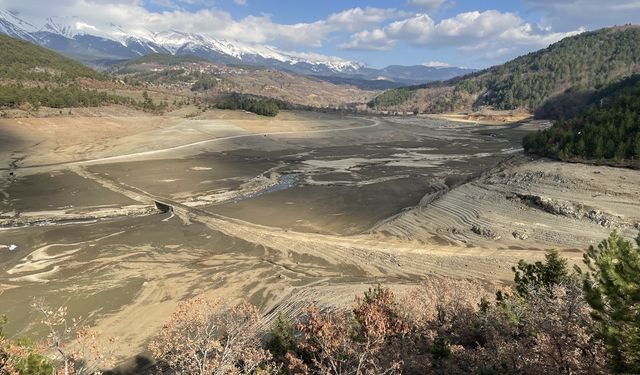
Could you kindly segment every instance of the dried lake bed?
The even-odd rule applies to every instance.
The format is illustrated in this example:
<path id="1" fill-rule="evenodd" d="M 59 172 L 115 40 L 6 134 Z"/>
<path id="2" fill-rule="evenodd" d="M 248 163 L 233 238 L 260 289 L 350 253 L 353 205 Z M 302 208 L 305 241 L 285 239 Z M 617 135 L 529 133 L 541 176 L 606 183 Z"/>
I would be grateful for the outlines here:
<path id="1" fill-rule="evenodd" d="M 617 229 L 632 237 L 640 226 L 640 171 L 533 160 L 521 154 L 520 141 L 525 134 L 547 125 L 538 121 L 489 126 L 416 117 L 400 118 L 369 118 L 303 113 L 285 113 L 273 120 L 240 113 L 217 111 L 187 120 L 174 113 L 151 121 L 144 117 L 103 117 L 0 120 L 2 165 L 0 221 L 0 311 L 10 316 L 9 333 L 38 332 L 28 306 L 33 297 L 42 297 L 54 305 L 67 305 L 73 315 L 86 317 L 87 322 L 124 343 L 122 357 L 140 350 L 182 299 L 203 292 L 233 300 L 249 299 L 269 318 L 279 310 L 292 315 L 312 302 L 328 305 L 343 305 L 377 281 L 401 290 L 432 274 L 505 282 L 511 278 L 510 268 L 519 258 L 539 259 L 547 248 L 558 248 L 576 262 L 581 256 L 581 250 Z M 156 202 L 174 207 L 166 213 Z M 555 206 L 571 209 L 553 212 Z"/>

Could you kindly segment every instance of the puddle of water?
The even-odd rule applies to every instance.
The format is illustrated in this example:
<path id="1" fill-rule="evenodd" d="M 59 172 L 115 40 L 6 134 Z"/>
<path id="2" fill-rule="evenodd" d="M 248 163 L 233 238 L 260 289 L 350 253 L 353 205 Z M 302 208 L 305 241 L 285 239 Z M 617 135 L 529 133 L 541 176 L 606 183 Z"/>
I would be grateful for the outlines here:
<path id="1" fill-rule="evenodd" d="M 260 190 L 249 194 L 243 195 L 234 200 L 234 203 L 245 200 L 255 198 L 259 196 L 275 192 L 289 189 L 293 187 L 298 182 L 299 178 L 299 174 L 286 174 L 278 176 L 276 183 L 268 186 Z"/>

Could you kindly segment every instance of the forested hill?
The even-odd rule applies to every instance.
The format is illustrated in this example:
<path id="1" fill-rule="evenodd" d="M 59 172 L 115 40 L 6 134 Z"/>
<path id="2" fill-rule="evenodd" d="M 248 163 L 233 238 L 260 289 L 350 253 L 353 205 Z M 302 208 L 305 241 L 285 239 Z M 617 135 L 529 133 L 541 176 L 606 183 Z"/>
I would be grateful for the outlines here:
<path id="1" fill-rule="evenodd" d="M 452 111 L 466 111 L 486 106 L 506 110 L 521 109 L 533 111 L 540 107 L 548 100 L 567 91 L 578 92 L 592 90 L 635 73 L 640 73 L 640 26 L 623 26 L 598 30 L 567 38 L 544 49 L 515 59 L 502 65 L 463 77 L 442 82 L 387 91 L 369 103 L 370 107 L 382 110 L 413 111 L 434 113 Z"/>
<path id="2" fill-rule="evenodd" d="M 564 160 L 585 160 L 612 161 L 616 163 L 640 167 L 640 75 L 635 75 L 620 82 L 601 89 L 591 100 L 590 104 L 583 108 L 574 116 L 565 120 L 558 120 L 550 129 L 527 136 L 523 142 L 525 151 Z"/>
<path id="3" fill-rule="evenodd" d="M 138 102 L 130 98 L 117 95 L 104 90 L 88 89 L 83 78 L 104 81 L 110 78 L 81 64 L 56 53 L 28 42 L 0 35 L 0 109 L 10 109 L 19 108 L 27 110 L 36 110 L 41 107 L 60 108 L 85 107 L 93 107 L 112 104 L 123 104 L 150 111 L 161 110 L 163 106 L 154 104 L 151 100 Z"/>
<path id="4" fill-rule="evenodd" d="M 3 80 L 69 83 L 80 78 L 90 78 L 100 80 L 107 79 L 104 75 L 93 70 L 77 62 L 52 51 L 25 41 L 12 38 L 0 34 L 0 79 Z"/>

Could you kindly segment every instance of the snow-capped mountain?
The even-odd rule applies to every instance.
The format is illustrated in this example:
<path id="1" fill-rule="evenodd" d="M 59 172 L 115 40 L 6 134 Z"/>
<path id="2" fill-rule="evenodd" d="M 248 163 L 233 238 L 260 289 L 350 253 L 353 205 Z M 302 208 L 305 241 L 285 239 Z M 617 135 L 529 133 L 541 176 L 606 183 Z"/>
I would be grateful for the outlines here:
<path id="1" fill-rule="evenodd" d="M 363 64 L 344 60 L 339 58 L 313 54 L 281 51 L 274 47 L 263 45 L 249 45 L 238 42 L 215 39 L 203 35 L 172 30 L 157 32 L 144 31 L 131 34 L 114 24 L 96 26 L 91 25 L 76 17 L 50 17 L 39 26 L 34 25 L 9 12 L 0 10 L 0 33 L 31 41 L 69 56 L 90 64 L 106 64 L 144 55 L 150 53 L 170 53 L 176 55 L 193 54 L 216 62 L 261 65 L 320 73 L 328 72 L 345 73 L 363 68 Z"/>
<path id="2" fill-rule="evenodd" d="M 48 17 L 42 31 L 44 31 L 63 36 L 69 38 L 75 37 L 76 33 L 73 26 L 69 22 L 69 20 L 63 19 L 56 17 Z"/>
<path id="3" fill-rule="evenodd" d="M 31 23 L 8 11 L 0 10 L 0 33 L 32 42 L 93 66 L 107 66 L 151 53 L 161 53 L 177 55 L 196 55 L 216 63 L 256 65 L 303 74 L 330 77 L 340 77 L 358 80 L 384 80 L 401 84 L 422 83 L 439 79 L 445 79 L 470 72 L 467 70 L 452 68 L 443 69 L 422 67 L 394 67 L 381 70 L 372 69 L 363 64 L 335 57 L 303 52 L 287 52 L 268 45 L 252 45 L 235 41 L 216 39 L 205 35 L 173 30 L 155 32 L 148 30 L 127 30 L 115 24 L 93 25 L 75 16 L 61 17 L 49 17 L 40 24 Z"/>
<path id="4" fill-rule="evenodd" d="M 366 66 L 356 62 L 348 61 L 335 57 L 308 53 L 288 52 L 282 51 L 274 47 L 266 45 L 250 45 L 236 41 L 232 41 L 210 38 L 206 36 L 192 33 L 187 33 L 176 30 L 170 30 L 157 33 L 151 33 L 145 36 L 133 38 L 128 37 L 122 41 L 127 45 L 132 38 L 145 44 L 151 48 L 161 49 L 175 55 L 184 55 L 189 54 L 211 59 L 212 58 L 225 62 L 251 64 L 271 66 L 288 66 L 293 70 L 297 66 L 303 65 L 307 68 L 311 67 L 311 70 L 321 72 L 326 70 L 338 73 L 344 73 L 356 71 Z"/>
<path id="5" fill-rule="evenodd" d="M 9 12 L 0 9 L 0 33 L 3 34 L 33 42 L 37 42 L 37 39 L 33 37 L 32 33 L 36 32 L 38 30 L 36 26 L 32 25 L 32 24 L 21 19 L 17 16 Z"/>

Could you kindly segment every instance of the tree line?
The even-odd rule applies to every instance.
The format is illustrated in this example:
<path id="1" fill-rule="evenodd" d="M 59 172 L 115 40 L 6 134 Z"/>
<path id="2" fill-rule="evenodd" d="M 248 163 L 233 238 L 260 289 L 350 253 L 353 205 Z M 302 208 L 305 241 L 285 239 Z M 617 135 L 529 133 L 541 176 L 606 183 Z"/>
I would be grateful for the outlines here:
<path id="1" fill-rule="evenodd" d="M 0 108 L 19 108 L 26 104 L 28 104 L 36 108 L 42 107 L 59 108 L 90 107 L 95 107 L 113 104 L 126 105 L 152 112 L 164 110 L 167 106 L 167 102 L 154 103 L 145 90 L 142 94 L 143 98 L 140 102 L 132 98 L 108 93 L 103 91 L 93 90 L 88 90 L 75 85 L 50 87 L 27 87 L 20 85 L 7 85 L 5 86 L 0 86 Z"/>
<path id="2" fill-rule="evenodd" d="M 217 86 L 218 82 L 218 78 L 217 80 L 215 76 L 204 76 L 200 78 L 191 86 L 191 91 L 206 91 L 211 89 Z"/>
<path id="3" fill-rule="evenodd" d="M 557 120 L 550 129 L 529 135 L 523 140 L 524 151 L 563 160 L 613 160 L 619 162 L 634 160 L 640 160 L 640 75 L 635 75 L 601 90 L 590 99 L 590 103 L 569 118 Z"/>
<path id="4" fill-rule="evenodd" d="M 416 87 L 405 87 L 401 88 L 389 90 L 379 95 L 369 102 L 367 104 L 368 107 L 374 109 L 382 109 L 399 105 L 404 103 L 410 99 L 414 96 L 417 89 Z"/>
<path id="5" fill-rule="evenodd" d="M 247 302 L 231 305 L 221 299 L 199 296 L 182 302 L 148 346 L 158 371 L 182 374 L 354 374 L 597 374 L 606 373 L 623 374 L 640 373 L 640 237 L 633 243 L 615 232 L 597 246 L 592 246 L 584 253 L 584 269 L 569 267 L 567 260 L 554 251 L 547 252 L 544 260 L 531 263 L 522 260 L 513 268 L 514 280 L 511 287 L 433 276 L 401 297 L 378 284 L 356 299 L 350 309 L 323 310 L 313 304 L 296 316 L 287 318 L 282 313 L 274 319 L 268 332 L 263 331 L 258 309 Z M 32 305 L 50 334 L 43 346 L 25 340 L 10 341 L 1 331 L 6 319 L 0 321 L 0 374 L 92 374 L 113 364 L 113 339 L 104 340 L 97 333 L 68 318 L 66 308 L 52 308 L 37 299 Z"/>
<path id="6" fill-rule="evenodd" d="M 89 107 L 95 107 L 107 104 L 132 104 L 133 100 L 129 98 L 95 90 L 89 90 L 83 89 L 78 86 L 40 87 L 27 87 L 20 85 L 10 85 L 6 86 L 0 86 L 0 107 L 13 108 L 17 108 L 28 103 L 36 107 L 44 106 L 54 108 Z"/>
<path id="7" fill-rule="evenodd" d="M 279 100 L 268 98 L 258 98 L 237 94 L 235 94 L 217 103 L 216 106 L 218 109 L 239 110 L 243 110 L 263 116 L 273 117 L 277 116 L 280 110 L 288 107 L 286 103 Z"/>

